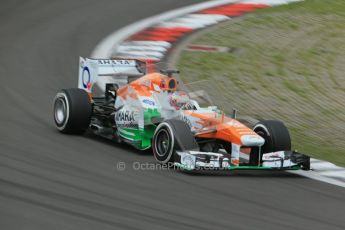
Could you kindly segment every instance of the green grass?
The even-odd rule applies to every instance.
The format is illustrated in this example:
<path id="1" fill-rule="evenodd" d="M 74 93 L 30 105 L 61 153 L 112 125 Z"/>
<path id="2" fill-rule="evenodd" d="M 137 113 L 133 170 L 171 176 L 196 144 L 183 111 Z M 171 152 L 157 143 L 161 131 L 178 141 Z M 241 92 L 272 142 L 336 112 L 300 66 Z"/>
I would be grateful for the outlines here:
<path id="1" fill-rule="evenodd" d="M 345 0 L 307 0 L 302 2 L 260 10 L 237 19 L 228 22 L 195 39 L 192 43 L 222 46 L 235 48 L 233 53 L 221 53 L 183 52 L 178 62 L 178 66 L 182 73 L 181 78 L 192 89 L 203 89 L 210 93 L 215 103 L 230 112 L 233 106 L 239 109 L 241 114 L 259 118 L 283 120 L 290 129 L 294 148 L 314 157 L 327 160 L 345 166 Z"/>

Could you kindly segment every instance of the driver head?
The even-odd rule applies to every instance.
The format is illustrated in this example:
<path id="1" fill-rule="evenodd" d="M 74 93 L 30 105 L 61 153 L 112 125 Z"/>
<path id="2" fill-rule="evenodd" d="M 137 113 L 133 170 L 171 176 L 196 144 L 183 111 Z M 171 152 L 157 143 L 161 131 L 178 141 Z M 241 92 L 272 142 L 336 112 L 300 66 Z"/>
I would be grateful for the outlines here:
<path id="1" fill-rule="evenodd" d="M 182 107 L 190 101 L 190 99 L 187 93 L 183 91 L 176 91 L 172 93 L 170 97 L 170 105 L 174 107 L 179 110 Z"/>

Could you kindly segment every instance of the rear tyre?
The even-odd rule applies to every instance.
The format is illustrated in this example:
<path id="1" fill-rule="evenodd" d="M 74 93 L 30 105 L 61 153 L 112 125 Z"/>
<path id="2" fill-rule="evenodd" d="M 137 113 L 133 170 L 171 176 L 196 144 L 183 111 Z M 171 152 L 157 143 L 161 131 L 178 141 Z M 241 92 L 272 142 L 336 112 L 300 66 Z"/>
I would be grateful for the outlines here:
<path id="1" fill-rule="evenodd" d="M 64 89 L 57 93 L 54 99 L 54 119 L 56 127 L 60 132 L 71 134 L 79 134 L 85 132 L 89 126 L 91 118 L 92 110 L 92 106 L 87 92 L 81 89 L 75 88 L 69 89 Z"/>
<path id="2" fill-rule="evenodd" d="M 265 142 L 261 149 L 261 153 L 266 153 L 280 151 L 291 151 L 291 140 L 289 132 L 286 126 L 281 121 L 275 120 L 265 120 L 259 122 L 254 126 L 253 130 L 259 135 L 264 138 Z M 250 158 L 251 164 L 258 164 L 259 157 L 259 153 L 256 148 L 251 154 Z"/>
<path id="3" fill-rule="evenodd" d="M 199 147 L 195 140 L 194 136 L 191 131 L 190 127 L 183 121 L 179 120 L 171 119 L 173 120 L 167 120 L 159 124 L 156 129 L 152 141 L 152 148 L 155 159 L 159 162 L 164 164 L 170 162 L 177 161 L 175 151 L 198 150 Z"/>

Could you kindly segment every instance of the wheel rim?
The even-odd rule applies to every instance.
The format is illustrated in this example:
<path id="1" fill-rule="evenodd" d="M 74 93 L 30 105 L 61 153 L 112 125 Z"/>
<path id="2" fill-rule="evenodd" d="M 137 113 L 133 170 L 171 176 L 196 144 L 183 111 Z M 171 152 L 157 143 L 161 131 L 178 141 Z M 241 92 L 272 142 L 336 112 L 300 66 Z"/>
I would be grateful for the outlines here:
<path id="1" fill-rule="evenodd" d="M 166 155 L 169 151 L 170 137 L 168 131 L 164 129 L 160 129 L 162 130 L 159 130 L 156 136 L 156 141 L 155 146 L 157 151 L 157 155 L 161 157 Z"/>
<path id="2" fill-rule="evenodd" d="M 67 108 L 65 100 L 62 98 L 57 98 L 55 102 L 54 111 L 55 109 L 54 116 L 55 120 L 58 125 L 63 125 L 66 119 L 67 112 Z"/>

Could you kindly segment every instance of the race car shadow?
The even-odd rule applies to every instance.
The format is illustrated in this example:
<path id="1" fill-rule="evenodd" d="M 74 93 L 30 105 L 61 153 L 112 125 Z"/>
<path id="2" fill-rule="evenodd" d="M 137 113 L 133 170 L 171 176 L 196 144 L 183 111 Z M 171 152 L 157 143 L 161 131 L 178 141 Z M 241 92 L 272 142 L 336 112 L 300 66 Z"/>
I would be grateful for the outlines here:
<path id="1" fill-rule="evenodd" d="M 216 170 L 212 171 L 210 170 L 206 170 L 190 171 L 176 170 L 184 174 L 191 176 L 216 177 L 221 177 L 225 176 L 228 177 L 250 177 L 277 178 L 302 178 L 304 177 L 296 174 L 290 173 L 288 171 L 276 170 L 231 170 L 233 171 L 225 170 Z"/>

